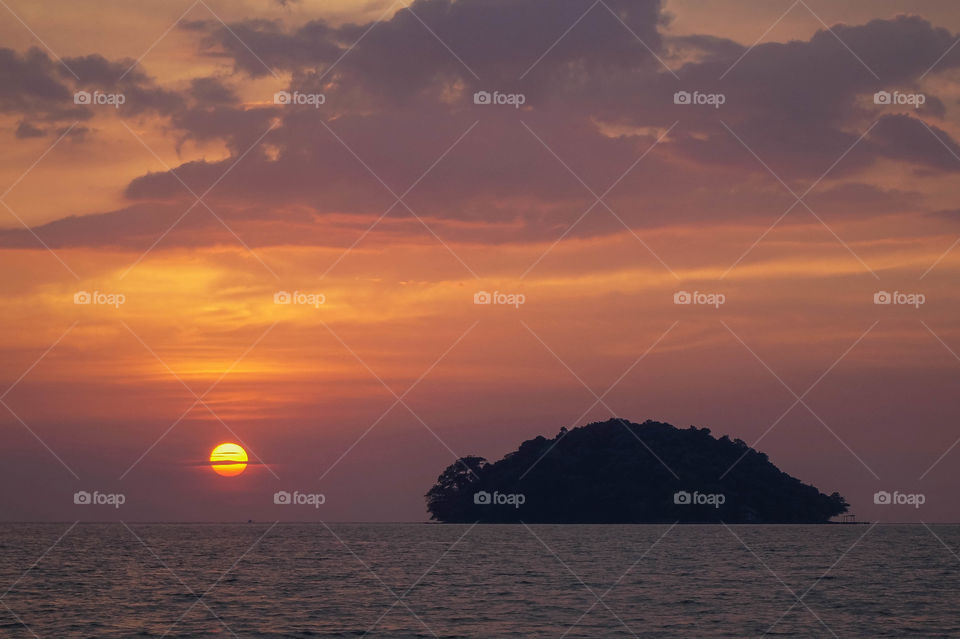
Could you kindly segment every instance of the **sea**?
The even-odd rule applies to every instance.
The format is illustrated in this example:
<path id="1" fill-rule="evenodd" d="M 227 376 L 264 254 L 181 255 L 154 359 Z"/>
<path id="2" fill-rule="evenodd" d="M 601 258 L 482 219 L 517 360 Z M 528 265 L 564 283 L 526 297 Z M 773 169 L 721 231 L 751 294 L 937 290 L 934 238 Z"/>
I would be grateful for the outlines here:
<path id="1" fill-rule="evenodd" d="M 56 524 L 1 524 L 0 534 L 0 638 L 75 638 L 480 638 L 541 637 L 545 638 L 836 637 L 960 637 L 960 525 L 918 525 L 725 526 L 721 525 L 499 525 L 268 523 L 217 524 L 69 523 Z"/>

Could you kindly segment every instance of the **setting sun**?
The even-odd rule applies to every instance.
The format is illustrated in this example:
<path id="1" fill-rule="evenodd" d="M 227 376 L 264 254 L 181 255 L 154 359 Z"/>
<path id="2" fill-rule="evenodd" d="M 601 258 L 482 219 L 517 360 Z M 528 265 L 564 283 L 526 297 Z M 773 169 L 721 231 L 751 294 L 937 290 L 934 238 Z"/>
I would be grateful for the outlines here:
<path id="1" fill-rule="evenodd" d="M 247 465 L 248 457 L 246 451 L 239 445 L 232 443 L 224 443 L 217 446 L 211 451 L 209 461 L 210 459 L 211 467 L 217 474 L 228 477 L 239 475 L 244 471 Z"/>

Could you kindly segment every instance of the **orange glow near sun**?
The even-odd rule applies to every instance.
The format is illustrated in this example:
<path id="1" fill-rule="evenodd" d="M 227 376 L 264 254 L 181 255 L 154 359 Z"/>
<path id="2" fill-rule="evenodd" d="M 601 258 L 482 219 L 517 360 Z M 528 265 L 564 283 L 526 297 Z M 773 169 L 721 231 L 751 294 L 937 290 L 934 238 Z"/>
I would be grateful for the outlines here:
<path id="1" fill-rule="evenodd" d="M 239 445 L 232 443 L 224 443 L 217 446 L 211 451 L 210 456 L 211 467 L 218 475 L 229 477 L 241 474 L 247 466 L 248 457 L 246 451 Z"/>

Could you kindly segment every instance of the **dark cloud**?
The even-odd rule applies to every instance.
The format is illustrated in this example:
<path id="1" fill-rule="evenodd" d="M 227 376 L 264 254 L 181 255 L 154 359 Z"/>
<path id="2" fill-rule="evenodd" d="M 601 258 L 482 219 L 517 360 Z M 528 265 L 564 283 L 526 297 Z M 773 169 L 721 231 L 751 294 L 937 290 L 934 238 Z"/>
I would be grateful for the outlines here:
<path id="1" fill-rule="evenodd" d="M 933 125 L 927 125 L 915 118 L 907 115 L 898 114 L 883 117 L 871 136 L 871 141 L 877 152 L 887 157 L 912 165 L 920 172 L 936 171 L 941 172 L 960 172 L 960 146 L 952 139 L 948 133 Z"/>
<path id="2" fill-rule="evenodd" d="M 59 120 L 74 119 L 79 120 L 91 117 L 89 111 L 73 104 L 73 90 L 62 77 L 63 68 L 39 49 L 32 48 L 22 55 L 10 49 L 0 48 L 0 111 L 7 113 L 24 114 L 35 120 Z"/>
<path id="3" fill-rule="evenodd" d="M 64 58 L 65 65 L 49 57 L 47 53 L 37 48 L 31 48 L 22 55 L 10 49 L 0 48 L 0 112 L 23 115 L 30 129 L 22 128 L 17 131 L 41 130 L 41 123 L 65 123 L 88 120 L 94 116 L 96 106 L 75 103 L 74 97 L 77 91 L 121 93 L 126 97 L 121 108 L 123 115 L 136 115 L 147 112 L 169 115 L 183 108 L 185 101 L 178 93 L 157 86 L 153 79 L 132 66 L 133 60 L 110 61 L 97 54 L 80 57 Z"/>
<path id="4" fill-rule="evenodd" d="M 778 215 L 794 201 L 767 167 L 799 194 L 829 169 L 830 177 L 809 200 L 831 214 L 866 215 L 925 210 L 915 194 L 869 186 L 866 172 L 879 160 L 892 160 L 924 173 L 957 171 L 960 148 L 943 127 L 930 126 L 942 145 L 920 120 L 947 117 L 946 106 L 933 94 L 919 111 L 873 104 L 877 90 L 918 90 L 923 73 L 952 45 L 955 36 L 915 16 L 850 25 L 819 32 L 808 41 L 761 44 L 744 56 L 744 46 L 708 34 L 664 40 L 658 32 L 664 21 L 659 2 L 610 2 L 610 8 L 572 0 L 420 0 L 381 23 L 338 26 L 315 21 L 290 30 L 264 20 L 234 23 L 190 22 L 183 28 L 201 34 L 206 52 L 231 59 L 240 77 L 267 75 L 268 67 L 291 74 L 290 90 L 323 92 L 328 100 L 321 106 L 243 105 L 223 78 L 199 78 L 162 108 L 181 140 L 225 141 L 231 153 L 224 161 L 189 161 L 170 173 L 150 173 L 131 181 L 124 194 L 136 204 L 125 212 L 138 228 L 156 230 L 147 210 L 178 201 L 187 194 L 181 180 L 198 194 L 217 184 L 208 201 L 227 218 L 248 226 L 259 215 L 258 237 L 298 242 L 315 235 L 303 232 L 304 214 L 378 216 L 395 201 L 381 179 L 397 194 L 403 193 L 476 121 L 474 129 L 404 198 L 418 215 L 451 222 L 503 224 L 525 238 L 556 237 L 676 122 L 669 135 L 605 199 L 630 226 L 732 221 Z M 527 99 L 524 109 L 472 104 L 476 89 L 524 92 Z M 577 230 L 577 234 L 606 233 L 623 229 L 601 205 Z M 677 90 L 724 94 L 722 107 L 674 104 Z M 121 66 L 91 55 L 78 67 L 102 80 Z M 960 51 L 943 57 L 932 76 L 960 66 Z M 140 91 L 161 91 L 135 70 L 128 77 Z M 673 76 L 653 54 L 679 62 Z M 390 213 L 397 221 L 411 216 L 402 204 Z M 49 60 L 30 61 L 60 75 Z M 449 52 L 421 22 L 421 18 L 456 54 Z M 70 242 L 56 226 L 44 230 Z"/>
<path id="5" fill-rule="evenodd" d="M 213 77 L 202 77 L 191 80 L 190 93 L 191 97 L 199 103 L 213 105 L 230 105 L 238 103 L 239 99 L 233 89 L 225 84 L 221 79 Z"/>
<path id="6" fill-rule="evenodd" d="M 898 189 L 885 189 L 869 184 L 853 182 L 841 184 L 831 188 L 819 187 L 803 200 L 818 213 L 823 212 L 831 217 L 844 216 L 853 216 L 866 217 L 917 212 L 922 210 L 927 206 L 923 194 L 916 191 L 906 191 Z"/>
<path id="7" fill-rule="evenodd" d="M 211 107 L 193 106 L 178 112 L 172 116 L 171 123 L 182 135 L 182 140 L 189 139 L 200 141 L 223 140 L 234 155 L 238 156 L 251 147 L 268 129 L 272 121 L 276 116 L 276 110 L 268 108 L 247 109 L 221 105 Z"/>
<path id="8" fill-rule="evenodd" d="M 663 40 L 657 29 L 664 21 L 658 2 L 610 3 L 616 17 L 602 6 L 585 2 L 529 0 L 524 1 L 420 0 L 382 23 L 334 27 L 315 21 L 289 32 L 269 21 L 249 21 L 230 26 L 233 33 L 216 23 L 191 23 L 190 28 L 204 32 L 207 47 L 231 58 L 239 71 L 258 77 L 269 72 L 265 65 L 293 73 L 293 89 L 325 91 L 339 111 L 373 111 L 390 120 L 400 101 L 412 101 L 450 113 L 466 108 L 475 89 L 522 92 L 532 109 L 564 112 L 571 120 L 595 120 L 631 126 L 666 126 L 679 119 L 688 135 L 680 150 L 707 162 L 726 161 L 729 133 L 716 127 L 721 119 L 737 130 L 753 131 L 758 152 L 787 177 L 813 178 L 827 168 L 873 121 L 891 111 L 871 103 L 876 90 L 917 90 L 920 78 L 953 44 L 956 36 L 915 15 L 819 31 L 808 41 L 762 43 L 744 56 L 744 46 L 705 34 Z M 679 90 L 724 94 L 726 102 L 721 109 L 675 106 L 672 95 Z M 936 95 L 929 95 L 918 115 L 941 118 L 946 107 Z M 643 44 L 662 56 L 688 58 L 672 75 L 663 68 Z M 960 67 L 960 49 L 954 49 L 937 63 L 936 73 Z M 868 166 L 876 154 L 848 160 L 849 170 Z M 429 34 L 421 20 L 452 48 L 453 54 Z M 557 43 L 557 39 L 580 17 L 584 17 Z"/>
<path id="9" fill-rule="evenodd" d="M 71 71 L 77 76 L 76 83 L 79 88 L 109 90 L 118 90 L 122 87 L 138 84 L 148 84 L 152 81 L 146 74 L 135 65 L 133 60 L 111 61 L 98 54 L 92 54 L 86 56 L 67 58 L 64 61 Z M 72 79 L 73 75 L 64 67 L 58 65 L 58 71 L 62 77 Z"/>
<path id="10" fill-rule="evenodd" d="M 960 222 L 960 209 L 945 209 L 943 210 L 938 210 L 930 213 L 931 217 L 939 218 L 951 221 L 952 222 Z"/>
<path id="11" fill-rule="evenodd" d="M 15 132 L 15 136 L 19 139 L 25 139 L 43 137 L 47 134 L 45 130 L 34 126 L 26 121 L 20 121 Z"/>
<path id="12" fill-rule="evenodd" d="M 266 75 L 269 68 L 297 72 L 311 69 L 324 72 L 337 62 L 329 81 L 365 89 L 370 95 L 404 98 L 430 90 L 438 92 L 451 82 L 492 83 L 505 90 L 532 66 L 528 82 L 557 82 L 596 71 L 656 64 L 646 46 L 658 51 L 662 44 L 658 28 L 661 18 L 659 0 L 611 0 L 604 5 L 581 0 L 416 0 L 409 9 L 402 9 L 381 23 L 333 27 L 322 21 L 314 21 L 287 33 L 276 23 L 260 20 L 231 24 L 229 30 L 215 22 L 190 22 L 184 28 L 205 32 L 208 52 L 229 56 L 240 70 L 254 76 Z"/>
<path id="13" fill-rule="evenodd" d="M 220 244 L 233 245 L 237 239 L 201 204 L 193 205 L 193 198 L 185 197 L 169 203 L 136 204 L 119 210 L 84 216 L 71 216 L 39 226 L 33 230 L 51 248 L 76 247 L 104 247 L 145 252 L 163 236 L 163 247 L 196 247 Z M 37 239 L 27 229 L 9 229 L 0 231 L 0 247 L 16 249 L 35 249 L 38 245 Z M 230 221 L 231 225 L 241 230 L 254 226 L 250 211 L 213 210 Z M 245 231 L 249 236 L 251 244 L 256 246 L 278 241 L 273 237 Z M 163 235 L 173 227 L 169 235 Z"/>
<path id="14" fill-rule="evenodd" d="M 153 112 L 163 115 L 169 115 L 184 107 L 185 100 L 178 92 L 165 89 L 156 85 L 153 79 L 140 70 L 132 60 L 110 61 L 97 54 L 82 57 L 65 59 L 66 64 L 79 76 L 75 86 L 81 90 L 123 93 L 126 99 L 121 109 L 125 115 L 135 115 L 146 112 Z"/>

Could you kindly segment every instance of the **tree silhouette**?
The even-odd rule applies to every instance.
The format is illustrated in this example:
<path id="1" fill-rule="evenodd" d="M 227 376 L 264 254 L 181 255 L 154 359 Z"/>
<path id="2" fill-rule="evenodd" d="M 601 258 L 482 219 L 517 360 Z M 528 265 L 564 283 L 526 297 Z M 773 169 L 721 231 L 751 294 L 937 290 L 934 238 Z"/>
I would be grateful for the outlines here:
<path id="1" fill-rule="evenodd" d="M 478 456 L 460 458 L 443 472 L 425 497 L 432 519 L 443 522 L 638 523 L 669 522 L 790 523 L 822 523 L 849 509 L 846 500 L 836 492 L 828 496 L 778 469 L 765 454 L 755 451 L 740 439 L 714 438 L 707 428 L 678 429 L 668 424 L 650 421 L 638 425 L 618 418 L 569 430 L 562 429 L 553 440 L 540 436 L 522 443 L 518 449 L 493 464 Z"/>
<path id="2" fill-rule="evenodd" d="M 426 496 L 428 509 L 432 514 L 433 518 L 443 521 L 465 521 L 466 512 L 462 507 L 468 500 L 472 503 L 475 487 L 483 470 L 488 464 L 486 459 L 476 456 L 467 456 L 459 459 L 445 469 L 438 479 L 436 484 L 429 490 Z"/>

